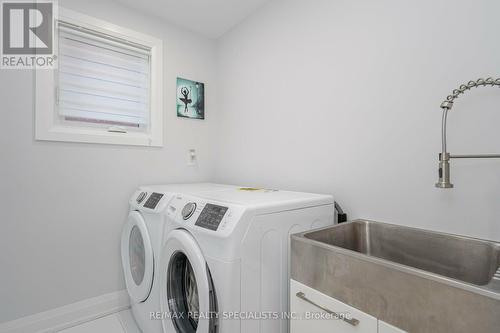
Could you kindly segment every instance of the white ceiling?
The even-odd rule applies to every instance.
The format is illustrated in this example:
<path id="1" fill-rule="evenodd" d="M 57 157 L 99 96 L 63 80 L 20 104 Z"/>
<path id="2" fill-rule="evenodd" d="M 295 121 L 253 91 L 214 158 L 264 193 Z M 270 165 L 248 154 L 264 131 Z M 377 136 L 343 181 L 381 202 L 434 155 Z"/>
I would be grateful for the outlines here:
<path id="1" fill-rule="evenodd" d="M 136 0 L 116 0 L 127 6 L 145 13 L 159 17 L 186 29 L 202 34 L 211 38 L 217 38 L 219 37 L 243 20 L 261 6 L 272 0 L 144 0 L 140 1 Z"/>

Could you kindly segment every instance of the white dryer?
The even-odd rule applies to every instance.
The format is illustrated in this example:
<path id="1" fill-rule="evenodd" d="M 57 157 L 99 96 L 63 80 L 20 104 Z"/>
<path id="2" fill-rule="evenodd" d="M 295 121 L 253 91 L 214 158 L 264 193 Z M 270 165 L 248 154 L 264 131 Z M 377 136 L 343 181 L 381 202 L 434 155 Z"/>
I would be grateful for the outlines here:
<path id="1" fill-rule="evenodd" d="M 187 190 L 175 194 L 166 209 L 169 227 L 164 237 L 160 258 L 160 300 L 164 333 L 286 333 L 288 328 L 288 321 L 285 314 L 288 309 L 289 296 L 288 291 L 290 234 L 334 224 L 334 201 L 332 196 L 315 194 L 225 186 L 211 190 L 196 192 Z"/>
<path id="2" fill-rule="evenodd" d="M 161 321 L 150 320 L 150 312 L 160 311 L 158 276 L 159 255 L 161 248 L 161 243 L 165 225 L 165 217 L 163 212 L 172 197 L 172 193 L 155 191 L 146 187 L 142 187 L 134 193 L 130 201 L 130 209 L 128 217 L 122 231 L 121 248 L 122 263 L 127 290 L 130 297 L 132 313 L 140 329 L 145 333 L 162 333 Z"/>
<path id="3" fill-rule="evenodd" d="M 121 248 L 122 263 L 127 290 L 130 296 L 132 312 L 138 325 L 144 333 L 159 333 L 163 332 L 161 321 L 154 318 L 152 314 L 160 312 L 159 285 L 159 271 L 158 267 L 163 235 L 169 230 L 168 221 L 165 214 L 166 208 L 173 196 L 173 192 L 190 191 L 194 193 L 201 191 L 212 190 L 225 186 L 206 183 L 196 184 L 177 184 L 157 186 L 142 186 L 133 194 L 129 202 L 129 214 L 122 231 Z"/>

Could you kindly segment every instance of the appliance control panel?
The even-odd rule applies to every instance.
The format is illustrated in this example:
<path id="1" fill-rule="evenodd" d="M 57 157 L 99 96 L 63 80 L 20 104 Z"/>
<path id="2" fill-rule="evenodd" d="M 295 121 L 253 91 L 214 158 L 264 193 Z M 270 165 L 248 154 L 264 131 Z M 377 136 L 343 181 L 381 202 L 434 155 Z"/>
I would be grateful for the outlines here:
<path id="1" fill-rule="evenodd" d="M 167 216 L 184 228 L 193 228 L 199 231 L 211 234 L 215 234 L 220 237 L 225 237 L 231 234 L 241 218 L 245 210 L 242 206 L 231 203 L 215 201 L 189 195 L 179 194 L 174 196 L 168 204 L 166 211 Z"/>
<path id="2" fill-rule="evenodd" d="M 145 209 L 154 211 L 158 211 L 163 210 L 166 204 L 170 201 L 171 197 L 168 193 L 164 193 L 152 191 L 145 188 L 141 188 L 135 192 L 129 202 L 132 209 Z"/>
<path id="3" fill-rule="evenodd" d="M 228 209 L 228 207 L 221 206 L 212 204 L 206 204 L 196 221 L 195 225 L 201 227 L 211 230 L 216 231 L 218 228 Z"/>
<path id="4" fill-rule="evenodd" d="M 144 205 L 145 208 L 153 209 L 154 210 L 164 195 L 165 194 L 153 192 L 146 201 Z"/>

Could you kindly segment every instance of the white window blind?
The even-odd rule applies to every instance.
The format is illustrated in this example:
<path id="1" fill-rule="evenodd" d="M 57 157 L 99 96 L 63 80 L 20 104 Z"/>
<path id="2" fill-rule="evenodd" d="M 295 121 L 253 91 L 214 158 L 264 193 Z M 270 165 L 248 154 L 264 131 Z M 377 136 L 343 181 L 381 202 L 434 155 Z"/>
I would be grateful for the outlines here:
<path id="1" fill-rule="evenodd" d="M 126 42 L 126 41 L 86 29 L 82 29 L 60 21 L 58 25 L 59 39 L 59 65 L 57 95 L 58 111 L 61 116 L 67 119 L 115 124 L 125 124 L 135 126 L 148 125 L 150 116 L 150 62 L 151 56 L 149 48 Z"/>

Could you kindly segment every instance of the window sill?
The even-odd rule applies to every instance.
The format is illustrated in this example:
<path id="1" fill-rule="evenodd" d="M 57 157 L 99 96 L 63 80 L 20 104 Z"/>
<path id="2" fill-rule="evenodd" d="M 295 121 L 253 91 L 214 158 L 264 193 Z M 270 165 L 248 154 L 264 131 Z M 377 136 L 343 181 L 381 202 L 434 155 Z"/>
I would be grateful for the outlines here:
<path id="1" fill-rule="evenodd" d="M 35 140 L 90 143 L 121 145 L 159 147 L 163 147 L 163 138 L 159 137 L 154 137 L 148 133 L 121 133 L 109 132 L 103 129 L 97 129 L 79 128 L 59 126 L 52 126 L 51 128 L 47 129 L 36 128 Z"/>

